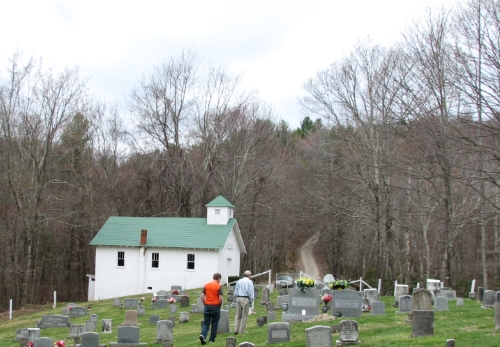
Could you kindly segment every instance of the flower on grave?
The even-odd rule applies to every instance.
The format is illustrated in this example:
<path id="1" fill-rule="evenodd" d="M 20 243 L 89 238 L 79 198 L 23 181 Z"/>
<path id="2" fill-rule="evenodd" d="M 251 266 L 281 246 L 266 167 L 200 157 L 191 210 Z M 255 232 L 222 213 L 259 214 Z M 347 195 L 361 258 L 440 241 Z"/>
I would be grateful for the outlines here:
<path id="1" fill-rule="evenodd" d="M 172 304 L 176 302 L 176 299 L 173 297 L 172 297 L 168 299 L 168 301 L 171 305 Z"/>
<path id="2" fill-rule="evenodd" d="M 61 340 L 57 340 L 59 341 L 56 341 L 54 346 L 57 347 L 64 347 L 65 345 L 65 341 Z"/>
<path id="3" fill-rule="evenodd" d="M 156 304 L 157 300 L 157 298 L 155 297 L 152 298 L 152 303 L 155 304 Z"/>
<path id="4" fill-rule="evenodd" d="M 305 292 L 306 290 L 306 288 L 311 288 L 315 286 L 315 282 L 314 279 L 302 277 L 297 280 L 297 286 L 302 290 L 300 291 Z"/>
<path id="5" fill-rule="evenodd" d="M 88 310 L 91 310 L 91 306 L 89 304 L 87 307 Z"/>
<path id="6" fill-rule="evenodd" d="M 172 295 L 178 295 L 179 293 L 180 292 L 176 289 L 175 288 L 172 292 Z"/>
<path id="7" fill-rule="evenodd" d="M 72 310 L 72 306 L 68 306 L 67 308 L 69 312 L 70 311 Z"/>
<path id="8" fill-rule="evenodd" d="M 141 297 L 140 300 L 142 302 L 146 299 L 143 297 Z"/>
<path id="9" fill-rule="evenodd" d="M 323 301 L 324 305 L 326 305 L 331 302 L 332 298 L 332 296 L 328 294 L 326 294 L 322 296 L 321 299 Z"/>
<path id="10" fill-rule="evenodd" d="M 338 290 L 341 290 L 348 289 L 349 283 L 350 285 L 350 280 L 335 280 L 331 282 L 328 282 L 327 284 L 330 289 Z"/>
<path id="11" fill-rule="evenodd" d="M 34 343 L 30 341 L 27 343 L 27 347 L 33 347 L 34 345 Z"/>

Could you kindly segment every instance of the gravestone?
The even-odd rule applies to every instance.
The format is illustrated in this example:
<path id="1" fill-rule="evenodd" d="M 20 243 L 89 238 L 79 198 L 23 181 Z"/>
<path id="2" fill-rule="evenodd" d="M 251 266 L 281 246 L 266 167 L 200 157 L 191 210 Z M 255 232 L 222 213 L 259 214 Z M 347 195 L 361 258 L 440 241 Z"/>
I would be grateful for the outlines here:
<path id="1" fill-rule="evenodd" d="M 19 341 L 23 338 L 29 339 L 29 337 L 28 328 L 24 328 L 20 329 L 16 329 L 16 339 L 15 337 L 14 341 Z"/>
<path id="2" fill-rule="evenodd" d="M 493 308 L 495 307 L 496 297 L 496 292 L 492 290 L 485 290 L 484 292 L 483 301 L 483 305 L 480 307 L 487 308 Z"/>
<path id="3" fill-rule="evenodd" d="M 51 338 L 46 337 L 42 337 L 40 338 L 36 338 L 34 341 L 34 347 L 53 347 L 53 339 Z"/>
<path id="4" fill-rule="evenodd" d="M 224 333 L 229 332 L 229 311 L 220 309 L 220 316 L 218 326 L 217 333 Z"/>
<path id="5" fill-rule="evenodd" d="M 70 308 L 78 306 L 76 303 L 67 303 L 66 306 L 66 308 L 70 309 Z"/>
<path id="6" fill-rule="evenodd" d="M 452 288 L 441 288 L 439 295 L 441 296 L 445 296 L 446 297 L 450 300 L 454 300 L 457 298 L 456 293 L 456 291 L 451 289 Z"/>
<path id="7" fill-rule="evenodd" d="M 72 308 L 69 312 L 69 317 L 75 317 L 86 316 L 88 313 L 87 308 L 79 306 L 74 306 L 76 307 L 72 307 Z"/>
<path id="8" fill-rule="evenodd" d="M 35 342 L 33 341 L 37 338 L 40 338 L 40 328 L 28 328 L 28 336 L 29 342 Z"/>
<path id="9" fill-rule="evenodd" d="M 407 313 L 411 312 L 412 308 L 412 296 L 410 295 L 401 295 L 399 299 L 399 311 L 398 309 L 397 313 Z"/>
<path id="10" fill-rule="evenodd" d="M 132 309 L 136 310 L 139 305 L 139 303 L 138 299 L 134 298 L 128 298 L 124 299 L 124 308 L 127 309 Z"/>
<path id="11" fill-rule="evenodd" d="M 292 288 L 290 291 L 288 306 L 288 310 L 282 314 L 282 322 L 299 322 L 311 319 L 318 315 L 318 308 L 320 301 L 319 292 L 320 291 L 309 287 L 305 292 L 302 292 L 300 288 Z"/>
<path id="12" fill-rule="evenodd" d="M 86 325 L 86 330 L 87 332 L 91 332 L 96 330 L 96 322 L 90 320 L 85 323 Z"/>
<path id="13" fill-rule="evenodd" d="M 102 319 L 102 326 L 101 324 L 102 333 L 108 334 L 106 333 L 112 333 L 112 319 Z"/>
<path id="14" fill-rule="evenodd" d="M 268 324 L 268 338 L 266 343 L 269 344 L 288 342 L 290 341 L 290 327 L 289 323 L 279 322 L 274 322 L 276 323 L 272 323 Z"/>
<path id="15" fill-rule="evenodd" d="M 98 333 L 94 332 L 83 332 L 81 336 L 81 347 L 100 347 L 100 336 Z"/>
<path id="16" fill-rule="evenodd" d="M 197 300 L 197 311 L 200 312 L 204 312 L 204 305 L 200 297 L 198 297 Z"/>
<path id="17" fill-rule="evenodd" d="M 447 339 L 446 342 L 446 347 L 455 347 L 455 340 L 453 339 Z"/>
<path id="18" fill-rule="evenodd" d="M 166 299 L 158 299 L 156 303 L 156 308 L 159 309 L 166 309 L 169 304 L 168 300 Z"/>
<path id="19" fill-rule="evenodd" d="M 364 289 L 363 292 L 363 297 L 368 299 L 370 305 L 375 301 L 380 301 L 380 292 L 377 291 L 379 290 L 373 289 Z"/>
<path id="20" fill-rule="evenodd" d="M 179 323 L 185 323 L 189 322 L 189 312 L 183 311 L 184 312 L 180 312 L 179 317 Z"/>
<path id="21" fill-rule="evenodd" d="M 97 322 L 98 320 L 98 315 L 96 314 L 91 314 L 89 318 L 90 321 Z"/>
<path id="22" fill-rule="evenodd" d="M 122 304 L 120 298 L 114 298 L 113 302 L 113 306 L 116 307 L 120 307 Z"/>
<path id="23" fill-rule="evenodd" d="M 58 315 L 43 315 L 40 322 L 39 327 L 42 328 L 52 328 L 67 327 L 70 325 L 70 321 L 68 316 Z"/>
<path id="24" fill-rule="evenodd" d="M 231 336 L 226 339 L 226 347 L 236 347 L 236 342 L 237 344 L 236 338 L 232 336 Z"/>
<path id="25" fill-rule="evenodd" d="M 441 287 L 441 283 L 439 280 L 433 279 L 427 279 L 426 282 L 426 289 L 430 291 L 433 296 L 438 293 Z"/>
<path id="26" fill-rule="evenodd" d="M 283 288 L 282 287 L 281 283 L 276 283 L 275 288 L 276 286 L 277 291 L 279 291 Z"/>
<path id="27" fill-rule="evenodd" d="M 395 286 L 394 294 L 395 298 L 395 302 L 394 306 L 396 306 L 396 308 L 399 304 L 399 297 L 403 295 L 409 295 L 409 286 L 407 285 L 399 285 L 399 284 Z"/>
<path id="28" fill-rule="evenodd" d="M 456 302 L 456 306 L 459 307 L 464 306 L 464 298 L 458 297 L 457 296 Z"/>
<path id="29" fill-rule="evenodd" d="M 342 320 L 339 324 L 339 340 L 336 341 L 336 345 L 339 346 L 356 344 L 360 343 L 359 339 L 358 330 L 358 323 L 353 320 Z"/>
<path id="30" fill-rule="evenodd" d="M 170 315 L 168 320 L 172 322 L 172 327 L 175 327 L 175 315 Z"/>
<path id="31" fill-rule="evenodd" d="M 227 301 L 229 302 L 233 302 L 234 300 L 234 296 L 231 292 L 229 295 L 228 293 Z"/>
<path id="32" fill-rule="evenodd" d="M 267 314 L 267 320 L 268 322 L 272 322 L 276 321 L 276 311 L 268 311 Z"/>
<path id="33" fill-rule="evenodd" d="M 171 287 L 171 291 L 172 293 L 175 289 L 176 290 L 180 293 L 182 290 L 182 286 L 178 285 L 172 285 Z"/>
<path id="34" fill-rule="evenodd" d="M 242 347 L 252 347 L 256 346 L 254 344 L 247 341 L 241 343 L 237 346 Z"/>
<path id="35" fill-rule="evenodd" d="M 189 307 L 190 305 L 189 296 L 185 295 L 183 295 L 182 297 L 181 295 L 180 302 L 180 307 Z"/>
<path id="36" fill-rule="evenodd" d="M 168 312 L 172 313 L 176 313 L 177 311 L 177 305 L 175 304 L 170 304 L 169 310 L 171 310 Z"/>
<path id="37" fill-rule="evenodd" d="M 263 327 L 265 323 L 265 321 L 264 316 L 259 316 L 261 317 L 257 317 L 256 322 L 258 327 Z M 266 315 L 266 319 L 267 321 L 267 317 Z"/>
<path id="38" fill-rule="evenodd" d="M 282 309 L 283 307 L 283 303 L 288 303 L 289 301 L 289 295 L 285 295 L 287 296 L 278 296 L 277 299 L 277 305 L 276 309 Z"/>
<path id="39" fill-rule="evenodd" d="M 171 321 L 169 320 L 161 320 L 157 322 L 156 341 L 156 343 L 167 342 L 173 342 L 173 325 Z"/>
<path id="40" fill-rule="evenodd" d="M 332 347 L 332 339 L 331 328 L 327 326 L 313 326 L 305 330 L 306 334 L 306 347 Z"/>
<path id="41" fill-rule="evenodd" d="M 127 310 L 125 313 L 125 322 L 121 325 L 127 325 L 136 326 L 137 324 L 137 311 L 135 310 Z"/>
<path id="42" fill-rule="evenodd" d="M 146 345 L 146 343 L 140 343 L 140 331 L 139 327 L 131 326 L 119 326 L 118 329 L 118 342 L 111 342 L 110 345 L 112 347 L 118 347 L 123 346 L 123 344 Z"/>
<path id="43" fill-rule="evenodd" d="M 259 298 L 259 292 L 258 288 L 254 286 L 254 300 Z"/>
<path id="44" fill-rule="evenodd" d="M 198 312 L 198 306 L 196 304 L 192 304 L 191 307 L 190 313 L 191 311 L 191 313 L 195 313 Z"/>
<path id="45" fill-rule="evenodd" d="M 288 290 L 286 289 L 281 289 L 279 293 L 279 295 L 283 296 L 284 295 L 289 295 Z"/>
<path id="46" fill-rule="evenodd" d="M 500 291 L 497 291 L 496 293 L 495 312 L 495 330 L 499 330 L 500 328 Z"/>
<path id="47" fill-rule="evenodd" d="M 261 305 L 266 305 L 269 301 L 269 297 L 270 291 L 267 287 L 262 290 L 262 294 Z"/>
<path id="48" fill-rule="evenodd" d="M 413 310 L 412 331 L 412 337 L 416 337 L 434 335 L 434 311 L 430 310 Z"/>
<path id="49" fill-rule="evenodd" d="M 434 309 L 437 311 L 447 311 L 448 309 L 448 298 L 440 296 L 434 298 Z"/>
<path id="50" fill-rule="evenodd" d="M 385 314 L 385 306 L 384 302 L 379 301 L 375 301 L 371 303 L 372 308 L 371 315 L 381 315 Z"/>
<path id="51" fill-rule="evenodd" d="M 411 309 L 412 311 L 417 310 L 431 310 L 432 308 L 432 293 L 428 290 L 423 288 L 419 288 L 413 292 L 412 299 L 412 305 Z"/>
<path id="52" fill-rule="evenodd" d="M 332 297 L 331 311 L 331 315 L 335 316 L 352 317 L 358 317 L 362 315 L 362 293 L 357 291 L 349 290 L 339 290 L 341 291 L 334 290 Z"/>
<path id="53" fill-rule="evenodd" d="M 84 332 L 86 332 L 86 326 L 82 324 L 73 324 L 69 326 L 69 333 L 68 338 L 71 338 L 78 337 Z"/>
<path id="54" fill-rule="evenodd" d="M 477 297 L 477 301 L 479 302 L 483 302 L 484 293 L 485 289 L 484 287 L 478 287 Z"/>
<path id="55" fill-rule="evenodd" d="M 149 324 L 152 325 L 157 325 L 157 322 L 160 321 L 160 316 L 158 315 L 150 315 L 149 318 Z"/>
<path id="56" fill-rule="evenodd" d="M 139 306 L 137 309 L 137 315 L 140 316 L 144 316 L 145 314 L 145 307 L 143 306 Z"/>
<path id="57" fill-rule="evenodd" d="M 266 305 L 266 311 L 274 311 L 274 303 L 270 302 L 269 301 Z"/>

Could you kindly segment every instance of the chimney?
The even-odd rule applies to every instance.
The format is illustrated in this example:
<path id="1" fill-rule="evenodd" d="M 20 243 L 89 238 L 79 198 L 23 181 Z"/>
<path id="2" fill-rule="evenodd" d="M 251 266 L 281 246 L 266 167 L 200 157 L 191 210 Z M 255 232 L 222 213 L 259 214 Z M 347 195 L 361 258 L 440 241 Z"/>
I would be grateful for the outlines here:
<path id="1" fill-rule="evenodd" d="M 141 233 L 140 245 L 145 245 L 147 242 L 147 230 L 143 229 L 142 228 Z"/>

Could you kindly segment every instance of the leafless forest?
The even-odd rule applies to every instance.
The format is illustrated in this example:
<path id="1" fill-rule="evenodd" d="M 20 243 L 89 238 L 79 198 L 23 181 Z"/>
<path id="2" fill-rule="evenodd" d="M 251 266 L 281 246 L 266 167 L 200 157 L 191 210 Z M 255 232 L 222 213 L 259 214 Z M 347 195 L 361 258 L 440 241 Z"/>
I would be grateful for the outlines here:
<path id="1" fill-rule="evenodd" d="M 4 67 L 9 77 L 0 83 L 0 309 L 5 309 L 9 298 L 16 307 L 50 300 L 52 291 L 57 290 L 59 300 L 85 300 L 87 288 L 86 274 L 94 274 L 94 250 L 87 245 L 110 215 L 205 217 L 205 204 L 221 194 L 233 204 L 248 252 L 241 265 L 254 271 L 294 271 L 299 248 L 315 231 L 322 233 L 314 254 L 323 271 L 345 279 L 384 280 L 384 291 L 389 290 L 393 280 L 410 284 L 430 278 L 440 279 L 465 295 L 473 278 L 486 288 L 499 288 L 500 228 L 500 1 L 474 0 L 455 8 L 432 10 L 403 30 L 401 41 L 390 47 L 381 47 L 368 40 L 361 41 L 345 56 L 304 82 L 306 96 L 298 100 L 305 114 L 300 128 L 292 130 L 256 92 L 244 92 L 239 84 L 241 78 L 223 66 L 204 62 L 193 50 L 168 58 L 141 78 L 122 105 L 110 105 L 91 93 L 88 82 L 75 67 L 59 71 L 46 67 L 41 60 L 13 53 L 10 66 Z"/>

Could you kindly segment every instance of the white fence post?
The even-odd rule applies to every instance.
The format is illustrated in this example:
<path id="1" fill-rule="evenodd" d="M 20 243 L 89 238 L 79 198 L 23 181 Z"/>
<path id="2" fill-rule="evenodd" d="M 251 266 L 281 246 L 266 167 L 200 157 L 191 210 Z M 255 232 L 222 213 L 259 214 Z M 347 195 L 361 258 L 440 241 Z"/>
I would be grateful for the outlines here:
<path id="1" fill-rule="evenodd" d="M 12 306 L 13 302 L 11 298 L 10 301 L 10 305 L 9 303 L 10 309 L 9 319 L 12 319 Z"/>
<path id="2" fill-rule="evenodd" d="M 57 301 L 57 296 L 56 291 L 54 291 L 53 296 L 53 302 L 54 300 L 53 309 L 57 308 L 56 307 Z"/>
<path id="3" fill-rule="evenodd" d="M 382 294 L 381 291 L 382 287 L 381 289 L 382 283 L 382 281 L 379 277 L 378 284 L 378 291 L 381 295 Z"/>

